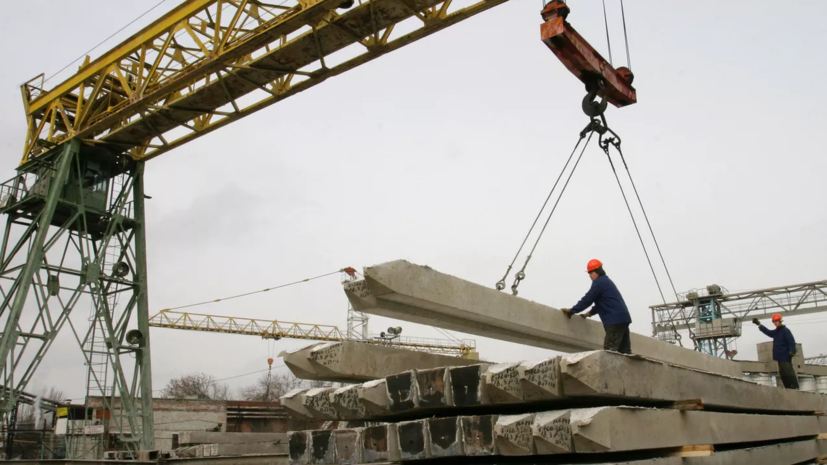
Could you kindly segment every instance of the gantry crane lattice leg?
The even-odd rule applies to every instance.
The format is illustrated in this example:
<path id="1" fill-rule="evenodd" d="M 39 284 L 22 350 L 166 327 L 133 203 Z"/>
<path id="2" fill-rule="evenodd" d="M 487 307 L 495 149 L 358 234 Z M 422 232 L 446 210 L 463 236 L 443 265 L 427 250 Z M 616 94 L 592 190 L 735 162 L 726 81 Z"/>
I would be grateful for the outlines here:
<path id="1" fill-rule="evenodd" d="M 119 396 L 119 405 L 112 407 L 112 397 L 102 395 L 103 407 L 111 412 L 110 433 L 117 434 L 133 450 L 154 448 L 149 339 L 144 208 L 143 164 L 98 148 L 84 146 L 74 140 L 19 168 L 16 177 L 0 185 L 0 213 L 6 214 L 7 220 L 0 249 L 0 318 L 5 323 L 0 345 L 0 372 L 2 376 L 0 412 L 6 420 L 62 327 L 69 325 L 89 367 L 89 393 L 106 393 L 110 381 L 113 393 Z M 70 318 L 73 308 L 87 302 L 93 307 L 87 327 L 79 327 Z M 89 347 L 99 348 L 104 360 L 93 360 Z M 137 313 L 137 330 L 126 332 L 133 318 Z M 108 363 L 108 370 L 95 369 L 92 364 Z M 105 371 L 110 376 L 109 382 L 98 375 Z"/>

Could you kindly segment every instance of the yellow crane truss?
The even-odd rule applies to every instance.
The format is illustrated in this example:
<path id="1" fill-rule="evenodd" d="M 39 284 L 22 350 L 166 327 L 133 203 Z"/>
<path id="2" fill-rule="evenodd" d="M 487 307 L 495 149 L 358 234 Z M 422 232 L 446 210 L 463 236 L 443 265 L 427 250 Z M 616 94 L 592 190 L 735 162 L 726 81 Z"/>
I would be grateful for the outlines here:
<path id="1" fill-rule="evenodd" d="M 337 326 L 255 319 L 171 311 L 165 310 L 149 318 L 149 326 L 154 327 L 258 336 L 267 339 L 278 339 L 287 338 L 326 341 L 347 341 L 347 337 Z M 386 345 L 413 350 L 476 359 L 478 357 L 474 340 L 449 340 L 407 337 L 397 337 L 393 339 L 368 339 L 360 342 L 378 345 Z"/>
<path id="2" fill-rule="evenodd" d="M 508 0 L 482 0 L 464 8 L 451 7 L 460 0 L 355 0 L 301 0 L 286 0 L 284 6 L 257 0 L 188 0 L 91 63 L 88 57 L 76 74 L 46 91 L 42 74 L 21 86 L 28 126 L 22 164 L 69 139 L 78 138 L 84 143 L 108 147 L 118 153 L 127 153 L 135 160 L 148 160 L 326 80 L 500 4 Z"/>

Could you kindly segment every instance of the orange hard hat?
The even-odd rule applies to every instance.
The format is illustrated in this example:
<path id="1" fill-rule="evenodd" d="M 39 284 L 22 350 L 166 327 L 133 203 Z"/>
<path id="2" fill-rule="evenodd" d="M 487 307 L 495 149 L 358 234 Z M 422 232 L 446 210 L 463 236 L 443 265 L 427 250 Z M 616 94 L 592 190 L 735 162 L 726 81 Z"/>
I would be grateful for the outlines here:
<path id="1" fill-rule="evenodd" d="M 782 316 L 779 314 L 774 314 L 772 317 L 772 322 L 780 321 L 782 320 Z"/>
<path id="2" fill-rule="evenodd" d="M 588 262 L 587 267 L 587 272 L 591 272 L 597 269 L 602 267 L 603 265 L 601 261 L 596 259 L 593 259 Z"/>

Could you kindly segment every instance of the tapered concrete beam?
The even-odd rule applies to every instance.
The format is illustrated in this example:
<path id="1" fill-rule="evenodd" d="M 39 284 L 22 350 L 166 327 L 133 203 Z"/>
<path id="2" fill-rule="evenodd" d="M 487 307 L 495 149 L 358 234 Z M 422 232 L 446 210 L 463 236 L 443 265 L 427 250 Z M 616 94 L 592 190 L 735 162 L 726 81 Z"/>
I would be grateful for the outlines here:
<path id="1" fill-rule="evenodd" d="M 575 318 L 570 319 L 557 309 L 533 302 L 424 267 L 401 260 L 365 268 L 364 273 L 365 279 L 345 284 L 345 293 L 355 309 L 363 312 L 529 345 L 565 352 L 574 352 L 599 349 L 603 347 L 604 331 L 600 322 Z M 632 348 L 634 353 L 682 366 L 734 376 L 741 375 L 739 364 L 679 347 L 643 335 L 632 334 Z"/>
<path id="2" fill-rule="evenodd" d="M 336 463 L 343 465 L 357 465 L 363 463 L 362 444 L 361 446 L 362 436 L 362 428 L 348 429 L 334 430 L 332 433 L 332 440 L 334 444 L 335 451 Z"/>
<path id="3" fill-rule="evenodd" d="M 391 399 L 388 392 L 386 379 L 381 379 L 363 383 L 357 386 L 357 393 L 360 404 L 364 406 L 367 412 L 374 415 L 383 415 L 390 412 Z"/>
<path id="4" fill-rule="evenodd" d="M 257 433 L 235 432 L 188 431 L 184 431 L 179 433 L 173 433 L 178 435 L 178 443 L 184 446 L 203 444 L 241 444 L 262 443 L 287 444 L 287 433 Z"/>
<path id="5" fill-rule="evenodd" d="M 365 428 L 362 432 L 362 450 L 364 463 L 371 463 L 397 461 L 401 460 L 398 441 L 395 424 L 384 424 Z"/>
<path id="6" fill-rule="evenodd" d="M 466 456 L 488 456 L 495 455 L 496 449 L 494 430 L 498 417 L 495 415 L 484 415 L 480 416 L 466 416 L 460 417 L 463 441 L 463 449 Z"/>
<path id="7" fill-rule="evenodd" d="M 396 424 L 396 440 L 399 446 L 399 459 L 403 461 L 424 459 L 430 457 L 429 444 L 429 437 L 425 420 L 400 422 Z"/>
<path id="8" fill-rule="evenodd" d="M 281 405 L 287 413 L 294 417 L 304 419 L 312 419 L 316 417 L 306 408 L 303 402 L 303 395 L 310 389 L 298 389 L 298 388 L 290 391 L 279 399 Z"/>
<path id="9" fill-rule="evenodd" d="M 541 455 L 552 454 L 561 454 L 570 453 L 574 451 L 570 421 L 570 411 L 563 410 L 559 411 L 544 412 L 536 414 L 531 429 L 536 449 L 537 454 Z"/>
<path id="10" fill-rule="evenodd" d="M 359 400 L 359 391 L 360 385 L 350 385 L 334 390 L 329 396 L 331 404 L 340 419 L 360 419 L 365 418 L 369 415 L 365 405 Z"/>
<path id="11" fill-rule="evenodd" d="M 340 419 L 338 414 L 331 401 L 331 396 L 337 388 L 327 387 L 322 388 L 313 388 L 308 390 L 301 395 L 302 402 L 307 411 L 316 419 L 331 420 Z"/>
<path id="12" fill-rule="evenodd" d="M 703 445 L 745 443 L 776 440 L 817 435 L 819 431 L 819 424 L 816 416 L 788 415 L 775 415 L 770 418 L 764 415 L 722 413 L 701 411 L 687 411 L 622 407 L 601 407 L 586 409 L 575 409 L 571 411 L 571 428 L 575 451 L 579 453 L 613 452 L 678 447 L 688 445 Z"/>
<path id="13" fill-rule="evenodd" d="M 285 364 L 298 378 L 349 383 L 372 380 L 413 369 L 426 369 L 453 366 L 466 366 L 480 363 L 479 361 L 462 359 L 454 357 L 351 341 L 315 344 L 296 350 L 283 352 L 280 354 Z"/>
<path id="14" fill-rule="evenodd" d="M 461 421 L 459 417 L 451 417 L 447 418 L 430 418 L 425 420 L 428 434 L 428 457 L 433 458 L 464 456 L 465 452 Z"/>
<path id="15" fill-rule="evenodd" d="M 494 426 L 494 434 L 496 446 L 496 450 L 499 455 L 515 456 L 532 455 L 535 453 L 535 448 L 532 430 L 535 414 L 510 415 L 499 416 Z"/>
<path id="16" fill-rule="evenodd" d="M 603 351 L 564 355 L 559 363 L 563 390 L 566 396 L 605 396 L 670 401 L 701 399 L 705 405 L 750 410 L 795 411 L 827 411 L 827 395 L 790 390 L 783 390 L 761 385 L 740 379 L 678 367 L 637 356 L 630 356 Z"/>

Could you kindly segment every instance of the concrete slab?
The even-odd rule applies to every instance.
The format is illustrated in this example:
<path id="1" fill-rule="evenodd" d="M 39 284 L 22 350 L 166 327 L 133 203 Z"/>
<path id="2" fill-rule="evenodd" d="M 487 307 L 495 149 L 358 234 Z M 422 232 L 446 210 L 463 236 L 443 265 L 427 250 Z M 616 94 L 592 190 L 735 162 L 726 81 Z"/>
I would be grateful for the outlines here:
<path id="1" fill-rule="evenodd" d="M 287 433 L 260 433 L 226 432 L 190 431 L 183 431 L 185 432 L 173 433 L 178 435 L 178 443 L 182 446 L 186 446 L 200 444 L 239 444 L 262 443 L 287 444 Z"/>
<path id="2" fill-rule="evenodd" d="M 769 418 L 765 415 L 722 413 L 701 411 L 687 411 L 622 407 L 600 407 L 596 408 L 571 410 L 571 428 L 575 451 L 581 453 L 614 452 L 677 447 L 688 445 L 715 445 L 767 441 L 818 435 L 819 425 L 816 416 L 788 415 L 775 415 Z"/>
<path id="3" fill-rule="evenodd" d="M 535 415 L 533 414 L 509 415 L 499 416 L 494 426 L 494 433 L 497 455 L 513 456 L 532 455 L 535 453 L 535 449 L 532 431 L 532 425 L 534 421 Z"/>
<path id="4" fill-rule="evenodd" d="M 702 399 L 705 405 L 750 410 L 797 411 L 827 411 L 827 395 L 790 390 L 782 390 L 731 377 L 723 376 L 675 366 L 637 356 L 630 356 L 603 351 L 564 355 L 559 363 L 563 390 L 566 396 L 606 396 L 671 401 L 695 399 Z"/>
<path id="5" fill-rule="evenodd" d="M 516 297 L 421 266 L 401 260 L 364 268 L 365 279 L 345 284 L 345 292 L 354 308 L 363 312 L 529 345 L 566 352 L 602 349 L 604 331 L 600 322 L 575 318 L 569 319 L 557 309 Z M 740 376 L 739 366 L 732 362 L 679 347 L 645 336 L 632 334 L 632 346 L 634 353 L 682 366 L 734 376 Z"/>
<path id="6" fill-rule="evenodd" d="M 453 366 L 465 366 L 481 363 L 476 360 L 469 360 L 448 356 L 415 351 L 393 347 L 374 345 L 352 341 L 314 344 L 307 347 L 280 354 L 286 366 L 299 378 L 304 379 L 351 383 L 372 380 L 413 369 L 426 369 Z"/>

